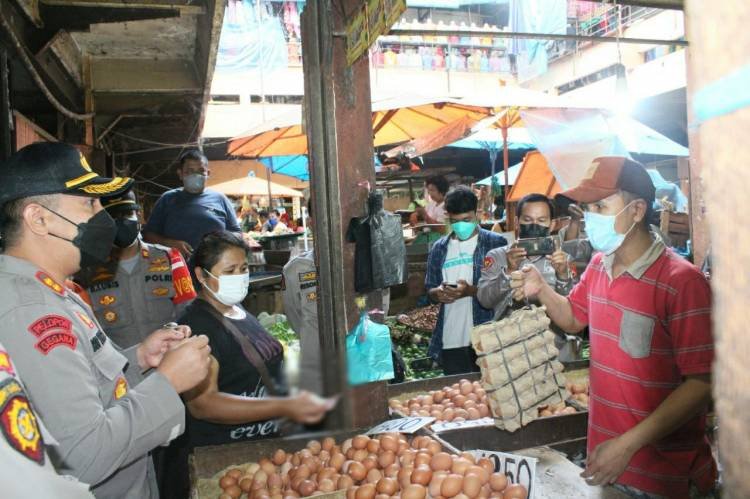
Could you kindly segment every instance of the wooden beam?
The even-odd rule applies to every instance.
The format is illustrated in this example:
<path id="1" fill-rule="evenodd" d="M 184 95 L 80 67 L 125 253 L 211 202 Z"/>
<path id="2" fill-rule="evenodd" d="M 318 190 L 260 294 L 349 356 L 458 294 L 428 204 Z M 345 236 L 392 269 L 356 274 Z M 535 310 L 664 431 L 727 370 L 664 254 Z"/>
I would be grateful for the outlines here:
<path id="1" fill-rule="evenodd" d="M 91 90 L 95 93 L 185 93 L 198 94 L 202 93 L 203 88 L 192 61 L 176 59 L 155 60 L 151 59 L 120 59 L 92 58 L 91 65 Z"/>
<path id="2" fill-rule="evenodd" d="M 82 55 L 81 50 L 73 37 L 68 31 L 60 30 L 55 35 L 37 54 L 37 61 L 46 57 L 48 54 L 56 59 L 60 66 L 64 69 L 68 76 L 79 88 L 83 88 L 82 63 Z"/>
<path id="3" fill-rule="evenodd" d="M 40 28 L 44 26 L 40 16 L 38 0 L 16 0 L 19 6 L 34 25 Z"/>
<path id="4" fill-rule="evenodd" d="M 201 5 L 195 5 L 194 0 L 40 0 L 42 4 L 53 6 L 87 7 L 94 8 L 110 8 L 143 9 L 179 10 L 181 14 L 192 15 L 202 15 L 206 13 L 205 8 Z"/>

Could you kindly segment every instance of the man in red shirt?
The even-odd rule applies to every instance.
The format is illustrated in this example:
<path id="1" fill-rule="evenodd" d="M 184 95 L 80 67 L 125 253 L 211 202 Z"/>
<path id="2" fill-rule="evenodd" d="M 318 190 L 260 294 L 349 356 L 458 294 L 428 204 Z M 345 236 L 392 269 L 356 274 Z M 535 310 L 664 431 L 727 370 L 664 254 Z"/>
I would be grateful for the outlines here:
<path id="1" fill-rule="evenodd" d="M 585 226 L 591 244 L 599 252 L 592 260 L 578 284 L 567 297 L 556 294 L 532 265 L 511 275 L 515 298 L 537 297 L 553 321 L 569 333 L 578 332 L 588 325 L 591 339 L 589 422 L 587 467 L 581 476 L 591 485 L 615 484 L 635 497 L 712 497 L 717 471 L 705 433 L 705 416 L 711 397 L 711 368 L 714 352 L 711 324 L 711 294 L 709 285 L 700 270 L 677 255 L 649 230 L 648 220 L 655 194 L 654 186 L 641 164 L 622 157 L 604 157 L 595 159 L 578 186 L 561 194 L 585 205 Z"/>

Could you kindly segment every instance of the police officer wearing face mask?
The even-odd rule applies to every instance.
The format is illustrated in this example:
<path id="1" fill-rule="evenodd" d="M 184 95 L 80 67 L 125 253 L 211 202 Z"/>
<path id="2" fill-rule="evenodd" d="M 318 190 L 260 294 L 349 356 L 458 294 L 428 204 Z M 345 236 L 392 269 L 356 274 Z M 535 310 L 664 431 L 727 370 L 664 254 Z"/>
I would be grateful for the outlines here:
<path id="1" fill-rule="evenodd" d="M 560 249 L 558 240 L 556 250 L 551 256 L 527 256 L 525 249 L 514 245 L 494 249 L 486 255 L 476 297 L 484 307 L 494 309 L 496 321 L 510 313 L 513 301 L 510 285 L 510 273 L 521 268 L 525 264 L 532 264 L 537 268 L 548 283 L 559 293 L 565 295 L 570 291 L 573 282 L 568 263 L 568 255 Z M 517 238 L 524 239 L 545 237 L 549 235 L 554 213 L 554 205 L 545 195 L 534 193 L 521 198 L 517 206 L 516 213 L 519 223 L 516 232 Z"/>
<path id="2" fill-rule="evenodd" d="M 143 230 L 144 241 L 178 249 L 187 260 L 204 235 L 215 231 L 226 230 L 241 235 L 241 231 L 234 208 L 228 198 L 222 193 L 206 188 L 206 182 L 210 172 L 207 159 L 200 150 L 190 150 L 181 155 L 179 168 L 177 172 L 183 184 L 182 188 L 173 189 L 164 193 L 156 203 Z"/>
<path id="3" fill-rule="evenodd" d="M 101 204 L 114 220 L 117 228 L 114 244 L 107 263 L 83 270 L 76 278 L 86 288 L 95 314 L 108 336 L 122 347 L 129 347 L 140 342 L 159 326 L 172 321 L 178 316 L 184 306 L 195 298 L 196 294 L 185 261 L 177 249 L 146 243 L 140 240 L 139 207 L 134 192 L 130 190 L 121 195 L 102 197 Z"/>
<path id="4" fill-rule="evenodd" d="M 0 260 L 0 338 L 24 384 L 30 403 L 43 420 L 52 443 L 58 444 L 48 453 L 58 471 L 90 484 L 97 498 L 146 498 L 157 497 L 148 452 L 178 436 L 184 429 L 184 408 L 179 395 L 205 380 L 210 361 L 207 337 L 191 337 L 188 326 L 157 330 L 137 346 L 122 351 L 108 338 L 87 304 L 61 284 L 82 267 L 105 262 L 116 236 L 116 225 L 98 201 L 100 196 L 120 194 L 132 184 L 132 179 L 99 177 L 76 147 L 61 143 L 36 143 L 23 148 L 0 165 L 0 208 L 3 251 Z M 2 415 L 4 431 L 14 422 L 18 424 L 21 447 L 27 450 L 34 445 L 29 416 L 15 410 Z"/>

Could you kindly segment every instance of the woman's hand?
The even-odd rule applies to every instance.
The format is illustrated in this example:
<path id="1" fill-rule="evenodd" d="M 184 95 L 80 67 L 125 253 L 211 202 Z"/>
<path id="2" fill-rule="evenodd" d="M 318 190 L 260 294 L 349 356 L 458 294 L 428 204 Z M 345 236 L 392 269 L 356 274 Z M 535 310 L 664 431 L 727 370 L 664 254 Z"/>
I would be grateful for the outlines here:
<path id="1" fill-rule="evenodd" d="M 301 391 L 297 396 L 289 398 L 287 405 L 287 412 L 286 417 L 296 422 L 304 424 L 315 424 L 321 421 L 327 412 L 332 409 L 335 404 L 312 393 L 305 391 Z"/>

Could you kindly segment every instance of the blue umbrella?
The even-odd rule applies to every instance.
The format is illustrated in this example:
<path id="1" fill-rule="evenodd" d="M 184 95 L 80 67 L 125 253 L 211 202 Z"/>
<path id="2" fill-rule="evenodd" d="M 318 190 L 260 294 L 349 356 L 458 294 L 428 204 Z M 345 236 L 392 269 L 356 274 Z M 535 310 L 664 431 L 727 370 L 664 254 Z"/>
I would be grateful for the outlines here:
<path id="1" fill-rule="evenodd" d="M 508 168 L 508 181 L 509 185 L 514 185 L 523 165 L 523 162 L 520 162 L 515 165 Z M 502 171 L 494 174 L 494 183 L 501 186 L 504 185 L 504 172 Z M 493 175 L 476 182 L 476 185 L 483 185 L 489 186 L 493 184 Z"/>
<path id="2" fill-rule="evenodd" d="M 268 167 L 273 173 L 282 174 L 294 177 L 304 181 L 309 181 L 309 170 L 308 159 L 306 155 L 293 155 L 291 156 L 276 156 L 259 158 L 259 161 Z"/>

